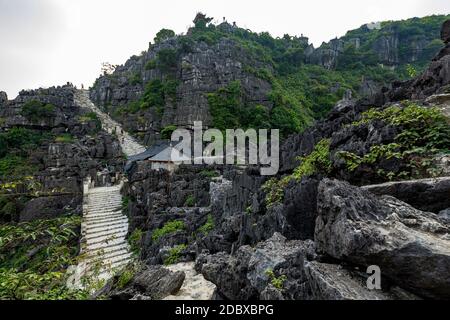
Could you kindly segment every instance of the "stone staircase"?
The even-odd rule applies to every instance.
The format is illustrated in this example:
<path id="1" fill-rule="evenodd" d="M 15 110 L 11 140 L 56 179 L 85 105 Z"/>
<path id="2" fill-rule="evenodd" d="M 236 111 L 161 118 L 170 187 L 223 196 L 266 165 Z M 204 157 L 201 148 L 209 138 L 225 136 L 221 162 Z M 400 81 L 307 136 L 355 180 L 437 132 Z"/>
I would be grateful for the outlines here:
<path id="1" fill-rule="evenodd" d="M 128 264 L 133 259 L 126 237 L 128 233 L 128 218 L 122 214 L 122 199 L 121 190 L 124 180 L 118 185 L 103 187 L 92 188 L 90 180 L 86 180 L 84 186 L 83 218 L 81 230 L 82 235 L 81 246 L 81 252 L 78 265 L 73 267 L 68 271 L 72 273 L 67 284 L 69 288 L 88 288 L 84 280 L 106 281 Z M 102 124 L 102 129 L 116 135 L 118 139 L 124 154 L 128 157 L 144 152 L 146 148 L 138 143 L 135 139 L 123 130 L 120 124 L 111 119 L 109 115 L 103 112 L 92 103 L 87 90 L 79 90 L 75 96 L 75 102 L 79 106 L 97 114 Z M 215 289 L 215 285 L 205 280 L 203 276 L 195 271 L 193 263 L 179 263 L 167 268 L 172 271 L 182 271 L 186 273 L 186 278 L 179 292 L 166 298 L 168 300 L 208 300 L 212 298 Z"/>
<path id="2" fill-rule="evenodd" d="M 82 236 L 81 243 L 81 250 L 78 265 L 71 268 L 71 275 L 68 281 L 68 286 L 72 288 L 88 288 L 87 282 L 96 282 L 110 279 L 115 272 L 119 271 L 131 261 L 132 257 L 126 237 L 128 232 L 128 218 L 122 214 L 122 196 L 120 192 L 123 185 L 123 180 L 117 185 L 104 187 L 92 188 L 91 180 L 86 180 L 84 187 L 83 219 L 81 229 Z M 123 152 L 128 157 L 138 154 L 145 151 L 145 147 L 141 145 L 132 137 L 122 129 L 121 125 L 116 122 L 94 105 L 89 98 L 89 92 L 85 90 L 78 90 L 75 96 L 75 103 L 80 107 L 95 113 L 101 121 L 103 129 L 117 136 Z"/>
<path id="3" fill-rule="evenodd" d="M 97 114 L 102 124 L 102 128 L 106 131 L 117 136 L 123 152 L 127 157 L 133 156 L 141 153 L 147 150 L 146 148 L 137 142 L 131 135 L 124 131 L 119 123 L 113 120 L 110 116 L 99 109 L 90 99 L 88 90 L 78 90 L 75 96 L 75 103 L 79 106 Z"/>

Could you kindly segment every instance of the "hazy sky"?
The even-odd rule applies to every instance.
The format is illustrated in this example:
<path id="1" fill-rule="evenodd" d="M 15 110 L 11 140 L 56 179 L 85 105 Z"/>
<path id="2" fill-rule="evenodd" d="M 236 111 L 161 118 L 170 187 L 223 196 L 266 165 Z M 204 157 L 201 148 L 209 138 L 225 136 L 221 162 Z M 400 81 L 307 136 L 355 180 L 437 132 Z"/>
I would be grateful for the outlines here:
<path id="1" fill-rule="evenodd" d="M 197 12 L 201 11 L 221 22 L 223 16 L 230 22 L 236 21 L 238 25 L 258 32 L 268 31 L 274 36 L 281 36 L 286 33 L 293 35 L 305 34 L 317 46 L 367 22 L 402 19 L 433 14 L 450 14 L 450 0 L 444 0 L 276 0 L 139 0 L 0 0 L 0 90 L 8 93 L 10 99 L 14 98 L 20 90 L 61 84 L 70 81 L 77 85 L 83 83 L 87 86 L 91 85 L 100 72 L 101 63 L 106 61 L 116 64 L 123 64 L 127 58 L 148 48 L 148 43 L 161 28 L 171 28 L 177 33 L 185 32 Z"/>

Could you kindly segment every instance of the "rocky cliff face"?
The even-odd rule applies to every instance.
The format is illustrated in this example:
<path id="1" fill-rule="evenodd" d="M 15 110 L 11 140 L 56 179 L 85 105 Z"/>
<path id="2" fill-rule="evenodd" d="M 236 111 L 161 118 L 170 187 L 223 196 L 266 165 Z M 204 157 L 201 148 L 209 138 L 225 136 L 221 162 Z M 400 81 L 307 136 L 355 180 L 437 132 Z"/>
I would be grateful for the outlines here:
<path id="1" fill-rule="evenodd" d="M 75 89 L 71 86 L 67 86 L 29 91 L 22 91 L 15 100 L 5 102 L 0 108 L 0 118 L 4 120 L 0 124 L 0 132 L 3 141 L 7 142 L 6 157 L 1 159 L 4 166 L 8 166 L 11 156 L 15 155 L 26 168 L 30 168 L 31 181 L 21 187 L 23 192 L 33 194 L 31 197 L 15 201 L 16 209 L 8 219 L 24 221 L 34 220 L 38 218 L 52 218 L 68 212 L 81 212 L 83 185 L 83 180 L 89 176 L 95 182 L 100 185 L 108 181 L 107 175 L 100 178 L 97 174 L 108 170 L 114 178 L 115 173 L 121 172 L 123 163 L 119 144 L 114 137 L 102 131 L 98 122 L 85 110 L 80 109 L 74 102 Z M 26 172 L 22 172 L 16 167 L 15 173 L 3 171 L 0 179 L 5 182 L 14 181 L 20 182 Z M 33 145 L 27 145 L 30 136 L 38 136 L 43 138 Z M 31 183 L 35 189 L 30 190 Z"/>
<path id="2" fill-rule="evenodd" d="M 415 18 L 404 21 L 377 23 L 373 25 L 365 25 L 358 29 L 350 31 L 342 38 L 333 40 L 308 53 L 309 60 L 313 63 L 321 65 L 328 69 L 341 68 L 345 69 L 350 61 L 355 61 L 359 60 L 363 65 L 370 65 L 381 64 L 388 67 L 397 68 L 407 64 L 420 65 L 426 63 L 439 51 L 441 47 L 439 33 L 441 25 L 449 16 L 436 16 L 422 19 Z"/>
<path id="3" fill-rule="evenodd" d="M 136 227 L 144 230 L 145 235 L 141 243 L 143 252 L 142 257 L 152 264 L 166 262 L 173 248 L 179 250 L 177 260 L 196 260 L 196 269 L 217 286 L 217 296 L 227 299 L 395 299 L 448 298 L 450 243 L 448 237 L 448 196 L 450 189 L 445 151 L 450 146 L 448 120 L 444 115 L 450 99 L 446 93 L 449 54 L 447 46 L 439 53 L 425 72 L 413 80 L 394 84 L 392 89 L 384 89 L 367 99 L 353 100 L 348 96 L 337 104 L 328 116 L 301 134 L 293 135 L 284 141 L 281 154 L 281 175 L 270 181 L 259 175 L 258 168 L 216 168 L 221 178 L 209 182 L 195 179 L 196 168 L 185 168 L 171 178 L 157 177 L 141 166 L 134 174 L 128 189 L 133 198 L 128 206 Z M 418 140 L 403 136 L 428 128 L 439 137 L 436 141 L 439 149 L 422 153 L 415 147 Z M 186 187 L 194 185 L 203 188 L 198 197 L 209 200 L 196 205 L 195 209 L 185 210 L 177 197 L 169 196 L 174 192 L 181 195 Z M 366 271 L 369 266 L 380 267 L 382 288 L 370 291 L 367 286 L 368 275 Z M 315 167 L 314 173 L 300 175 L 306 162 Z M 426 170 L 410 167 L 426 159 Z M 177 227 L 167 222 L 182 221 Z M 422 117 L 417 126 L 410 124 Z M 419 99 L 414 102 L 403 99 Z"/>
<path id="4" fill-rule="evenodd" d="M 160 138 L 162 129 L 171 125 L 186 127 L 193 126 L 193 121 L 203 121 L 205 126 L 211 125 L 211 117 L 207 97 L 207 93 L 212 93 L 236 80 L 240 81 L 244 95 L 244 103 L 248 102 L 264 105 L 270 108 L 272 103 L 267 99 L 272 85 L 249 72 L 249 68 L 257 69 L 270 66 L 255 59 L 241 46 L 235 40 L 227 39 L 222 39 L 216 44 L 210 45 L 204 42 L 198 42 L 186 43 L 177 38 L 172 38 L 161 43 L 150 46 L 149 50 L 137 57 L 133 57 L 122 66 L 118 67 L 113 74 L 99 78 L 91 91 L 91 97 L 94 102 L 104 107 L 124 125 L 124 129 L 137 134 L 146 143 L 151 143 Z M 153 81 L 161 81 L 167 83 L 168 78 L 175 85 L 173 94 L 164 94 L 164 102 L 159 111 L 154 108 L 138 111 L 133 114 L 128 113 L 121 115 L 117 113 L 120 107 L 127 106 L 141 98 L 147 85 Z M 163 56 L 169 56 L 171 60 L 162 65 L 157 66 L 157 61 Z"/>

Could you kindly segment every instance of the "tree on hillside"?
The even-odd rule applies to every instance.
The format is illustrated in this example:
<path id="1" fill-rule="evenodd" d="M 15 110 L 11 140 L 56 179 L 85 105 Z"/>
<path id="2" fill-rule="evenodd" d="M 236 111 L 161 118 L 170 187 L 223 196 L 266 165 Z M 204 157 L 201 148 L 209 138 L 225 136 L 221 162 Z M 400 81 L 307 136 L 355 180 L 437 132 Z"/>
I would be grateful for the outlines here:
<path id="1" fill-rule="evenodd" d="M 206 28 L 209 23 L 214 19 L 209 17 L 208 17 L 204 14 L 200 12 L 198 12 L 193 22 L 196 28 L 202 29 Z"/>
<path id="2" fill-rule="evenodd" d="M 165 40 L 170 38 L 175 37 L 175 33 L 173 30 L 167 29 L 161 29 L 156 35 L 155 39 L 154 37 L 154 42 L 157 43 L 159 43 Z"/>

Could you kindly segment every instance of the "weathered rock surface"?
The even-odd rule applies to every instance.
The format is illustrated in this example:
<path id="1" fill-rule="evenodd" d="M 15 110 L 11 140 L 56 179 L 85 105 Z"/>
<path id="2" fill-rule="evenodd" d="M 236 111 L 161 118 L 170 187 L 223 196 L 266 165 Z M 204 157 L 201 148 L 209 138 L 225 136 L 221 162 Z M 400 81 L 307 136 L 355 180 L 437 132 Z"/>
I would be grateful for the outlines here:
<path id="1" fill-rule="evenodd" d="M 19 214 L 13 218 L 17 221 L 28 221 L 40 218 L 53 218 L 68 212 L 76 212 L 81 213 L 81 196 L 83 189 L 83 180 L 89 176 L 96 186 L 101 186 L 111 182 L 122 171 L 123 161 L 119 143 L 115 137 L 103 131 L 96 121 L 86 116 L 88 111 L 82 109 L 75 103 L 74 98 L 76 90 L 71 84 L 60 87 L 22 91 L 16 99 L 7 101 L 4 94 L 5 101 L 0 109 L 0 118 L 4 119 L 0 125 L 0 132 L 6 132 L 14 128 L 23 128 L 49 136 L 42 144 L 27 152 L 27 160 L 36 170 L 33 176 L 35 180 L 41 187 L 41 193 L 53 193 L 53 195 L 32 200 L 20 209 Z M 30 119 L 23 115 L 23 106 L 30 101 L 38 101 L 44 104 L 53 104 L 53 110 L 39 119 Z M 69 137 L 68 142 L 59 142 L 56 138 L 65 135 Z"/>
<path id="2" fill-rule="evenodd" d="M 444 43 L 448 44 L 450 41 L 450 20 L 448 20 L 443 24 L 441 32 L 441 38 L 444 42 Z"/>
<path id="3" fill-rule="evenodd" d="M 351 186 L 345 182 L 325 179 L 319 186 L 318 217 L 316 225 L 315 238 L 318 251 L 340 260 L 359 265 L 378 265 L 385 276 L 413 292 L 421 296 L 429 298 L 448 298 L 450 294 L 450 252 L 449 227 L 434 214 L 420 211 L 392 197 L 386 196 L 378 198 L 367 191 Z"/>
<path id="4" fill-rule="evenodd" d="M 381 291 L 371 291 L 366 287 L 365 280 L 337 265 L 326 264 L 313 261 L 317 258 L 312 241 L 288 241 L 282 236 L 276 233 L 273 237 L 266 241 L 260 243 L 254 248 L 247 246 L 240 247 L 235 254 L 231 255 L 220 253 L 213 255 L 201 255 L 197 261 L 197 269 L 202 272 L 205 278 L 215 283 L 219 294 L 228 299 L 244 299 L 283 300 L 287 299 L 306 300 L 348 300 L 357 299 L 380 300 L 390 299 L 392 296 Z M 273 276 L 279 280 L 278 285 L 274 280 Z"/>
<path id="5" fill-rule="evenodd" d="M 276 273 L 284 274 L 285 268 L 296 266 L 302 267 L 304 261 L 307 257 L 314 256 L 314 244 L 310 241 L 305 242 L 299 241 L 287 241 L 284 237 L 279 234 L 275 234 L 272 238 L 264 242 L 259 243 L 254 249 L 249 246 L 243 246 L 238 249 L 235 254 L 231 255 L 223 253 L 218 253 L 214 255 L 201 255 L 198 259 L 196 265 L 196 269 L 203 274 L 206 279 L 216 284 L 219 294 L 228 299 L 251 299 L 258 298 L 269 284 L 270 280 L 267 271 L 271 270 Z M 288 285 L 296 285 L 297 280 L 303 282 L 302 279 L 292 279 L 293 283 Z M 293 294 L 299 295 L 298 291 Z"/>
<path id="6" fill-rule="evenodd" d="M 112 289 L 113 283 L 118 281 L 116 276 L 108 285 L 95 295 L 103 295 L 107 294 L 111 299 L 128 300 L 134 299 L 137 300 L 159 300 L 178 292 L 182 286 L 185 278 L 184 272 L 172 272 L 162 266 L 144 266 L 140 271 L 135 274 L 132 280 L 123 287 Z"/>
<path id="7" fill-rule="evenodd" d="M 392 182 L 376 185 L 368 185 L 361 188 L 367 190 L 376 195 L 389 195 L 403 201 L 420 210 L 438 213 L 442 210 L 450 207 L 450 177 L 444 177 L 440 178 L 424 179 L 406 181 Z"/>
<path id="8" fill-rule="evenodd" d="M 98 79 L 91 91 L 91 99 L 99 106 L 107 106 L 112 115 L 117 108 L 139 99 L 144 92 L 145 84 L 153 80 L 159 79 L 168 74 L 167 70 L 153 69 L 147 70 L 146 65 L 158 57 L 159 52 L 173 51 L 177 56 L 173 70 L 169 72 L 178 82 L 175 99 L 167 99 L 161 115 L 154 108 L 134 114 L 130 114 L 117 118 L 123 125 L 125 130 L 134 133 L 139 133 L 145 143 L 150 144 L 161 138 L 161 130 L 168 125 L 175 125 L 183 127 L 191 127 L 194 121 L 203 121 L 205 126 L 211 125 L 212 121 L 206 94 L 214 92 L 236 80 L 240 80 L 244 93 L 244 101 L 264 105 L 271 109 L 272 105 L 268 96 L 271 90 L 270 83 L 257 77 L 244 68 L 251 67 L 256 70 L 260 68 L 272 68 L 269 64 L 263 63 L 256 60 L 237 42 L 231 39 L 222 39 L 216 44 L 209 45 L 205 42 L 191 42 L 189 49 L 176 37 L 151 46 L 143 55 L 133 57 L 122 66 L 118 67 L 113 75 L 105 76 Z M 132 83 L 128 80 L 134 75 L 138 75 L 139 83 Z"/>
<path id="9" fill-rule="evenodd" d="M 338 265 L 328 264 L 327 264 L 314 261 L 305 263 L 305 271 L 307 282 L 311 291 L 311 300 L 387 300 L 392 298 L 389 295 L 380 291 L 367 289 L 366 283 L 363 280 L 365 279 L 358 278 L 353 275 L 347 270 Z"/>

